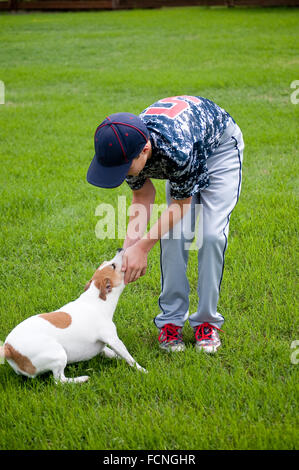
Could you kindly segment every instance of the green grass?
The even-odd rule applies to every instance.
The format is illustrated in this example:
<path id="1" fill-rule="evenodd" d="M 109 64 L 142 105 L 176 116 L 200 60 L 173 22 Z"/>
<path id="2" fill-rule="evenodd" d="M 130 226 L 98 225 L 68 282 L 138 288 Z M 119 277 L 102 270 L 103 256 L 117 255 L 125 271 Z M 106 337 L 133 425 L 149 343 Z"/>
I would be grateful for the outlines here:
<path id="1" fill-rule="evenodd" d="M 152 320 L 158 312 L 157 301 L 160 287 L 159 246 L 155 246 L 150 255 L 147 275 L 126 288 L 118 304 L 115 319 L 119 334 L 131 353 L 150 373 L 143 375 L 122 362 L 99 358 L 67 367 L 67 376 L 90 374 L 91 380 L 83 385 L 55 386 L 50 374 L 32 381 L 17 376 L 6 362 L 0 369 L 0 449 L 298 449 L 297 396 L 298 366 L 291 361 L 291 343 L 298 338 L 298 302 L 296 276 L 298 261 L 297 225 L 298 211 L 298 106 L 290 102 L 291 82 L 298 79 L 298 15 L 295 9 L 234 9 L 176 8 L 140 11 L 0 15 L 0 78 L 6 86 L 6 104 L 0 106 L 0 210 L 1 233 L 0 338 L 2 342 L 15 325 L 30 315 L 55 309 L 78 296 L 100 262 L 113 256 L 121 240 L 98 240 L 95 235 L 95 209 L 102 202 L 117 204 L 118 195 L 125 195 L 129 204 L 130 192 L 126 184 L 112 191 L 97 189 L 86 182 L 86 172 L 93 154 L 93 131 L 107 114 L 120 111 L 139 112 L 158 98 L 181 94 L 200 95 L 211 99 L 229 111 L 243 130 L 245 145 L 242 194 L 231 220 L 229 242 L 219 308 L 225 319 L 222 349 L 213 357 L 195 353 L 192 330 L 187 324 L 184 332 L 187 348 L 185 354 L 165 355 L 157 347 L 157 331 Z M 196 308 L 196 253 L 191 252 L 188 270 L 191 288 L 191 312 Z M 158 203 L 164 202 L 164 182 L 155 182 Z"/>

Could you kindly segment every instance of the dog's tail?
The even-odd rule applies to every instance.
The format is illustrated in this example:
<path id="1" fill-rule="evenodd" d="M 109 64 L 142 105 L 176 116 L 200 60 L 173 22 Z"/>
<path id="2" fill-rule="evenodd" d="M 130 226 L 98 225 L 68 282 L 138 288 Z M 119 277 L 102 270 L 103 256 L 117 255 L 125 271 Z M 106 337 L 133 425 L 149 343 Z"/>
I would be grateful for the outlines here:
<path id="1" fill-rule="evenodd" d="M 3 364 L 4 362 L 5 354 L 5 350 L 3 346 L 0 346 L 0 364 Z"/>
<path id="2" fill-rule="evenodd" d="M 3 363 L 5 358 L 6 358 L 6 359 L 10 357 L 9 351 L 8 350 L 6 346 L 7 345 L 2 345 L 4 346 L 0 346 L 0 364 Z"/>

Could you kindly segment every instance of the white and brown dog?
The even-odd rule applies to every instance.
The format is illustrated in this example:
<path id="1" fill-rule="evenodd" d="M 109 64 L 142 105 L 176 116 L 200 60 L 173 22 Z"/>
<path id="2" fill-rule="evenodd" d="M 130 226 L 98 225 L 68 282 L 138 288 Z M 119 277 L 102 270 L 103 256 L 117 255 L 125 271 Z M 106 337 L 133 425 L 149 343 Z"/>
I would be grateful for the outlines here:
<path id="1" fill-rule="evenodd" d="M 113 315 L 119 298 L 125 286 L 124 281 L 124 274 L 121 270 L 123 250 L 119 250 L 115 257 L 110 262 L 105 262 L 97 269 L 92 278 L 86 285 L 84 291 L 79 298 L 65 305 L 55 312 L 39 314 L 28 318 L 15 327 L 7 337 L 3 346 L 0 350 L 0 355 L 5 357 L 15 372 L 33 378 L 47 371 L 52 371 L 56 382 L 74 382 L 79 383 L 87 381 L 90 377 L 84 376 L 73 378 L 65 378 L 64 371 L 67 364 L 91 359 L 101 352 L 108 358 L 123 358 L 131 366 L 136 366 L 140 371 L 147 372 L 134 359 L 129 353 L 123 343 L 118 337 L 116 328 L 113 322 Z"/>

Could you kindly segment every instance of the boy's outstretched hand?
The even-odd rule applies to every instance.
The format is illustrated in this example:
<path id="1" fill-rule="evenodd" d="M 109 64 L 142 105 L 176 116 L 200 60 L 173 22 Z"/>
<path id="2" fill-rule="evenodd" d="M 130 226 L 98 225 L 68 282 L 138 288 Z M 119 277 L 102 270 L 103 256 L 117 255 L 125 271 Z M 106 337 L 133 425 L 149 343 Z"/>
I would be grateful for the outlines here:
<path id="1" fill-rule="evenodd" d="M 136 281 L 141 276 L 145 275 L 147 267 L 147 259 L 148 251 L 143 247 L 141 243 L 138 242 L 133 245 L 127 248 L 123 254 L 123 258 L 122 271 L 125 271 L 125 276 L 124 280 L 125 284 Z"/>

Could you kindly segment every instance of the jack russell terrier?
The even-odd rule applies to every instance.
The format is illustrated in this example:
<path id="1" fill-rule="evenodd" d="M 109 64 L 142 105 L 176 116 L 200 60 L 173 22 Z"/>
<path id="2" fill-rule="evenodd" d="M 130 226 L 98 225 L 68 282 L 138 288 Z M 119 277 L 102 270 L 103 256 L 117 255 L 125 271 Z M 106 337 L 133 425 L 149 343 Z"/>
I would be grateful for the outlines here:
<path id="1" fill-rule="evenodd" d="M 139 365 L 129 353 L 123 343 L 118 337 L 116 327 L 113 321 L 113 315 L 119 298 L 125 286 L 124 281 L 124 274 L 121 270 L 123 250 L 118 250 L 117 254 L 111 261 L 102 263 L 86 286 L 79 298 L 65 305 L 60 309 L 54 312 L 35 315 L 28 318 L 15 327 L 6 338 L 4 345 L 0 350 L 0 356 L 5 357 L 15 372 L 33 378 L 47 371 L 52 371 L 55 381 L 64 383 L 68 382 L 79 383 L 87 381 L 90 377 L 84 376 L 73 378 L 65 378 L 64 371 L 67 364 L 90 359 L 100 353 L 109 358 L 123 358 L 131 366 L 136 366 L 139 371 L 148 372 Z"/>

